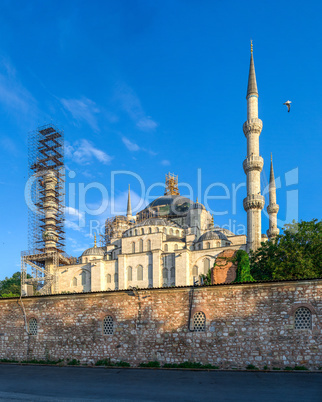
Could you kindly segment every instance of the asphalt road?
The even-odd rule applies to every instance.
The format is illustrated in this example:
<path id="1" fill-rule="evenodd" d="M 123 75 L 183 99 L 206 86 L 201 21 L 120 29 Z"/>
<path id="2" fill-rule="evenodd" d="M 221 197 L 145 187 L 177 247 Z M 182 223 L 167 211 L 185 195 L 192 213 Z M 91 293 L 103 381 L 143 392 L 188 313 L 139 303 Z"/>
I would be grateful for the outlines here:
<path id="1" fill-rule="evenodd" d="M 63 367 L 4 365 L 0 365 L 0 400 L 9 401 L 88 401 L 92 400 L 99 401 L 107 400 L 112 401 L 234 401 L 242 402 L 249 401 L 289 401 L 322 402 L 322 373 L 287 373 L 271 372 L 267 373 L 257 372 L 233 372 L 177 371 L 125 369 L 119 369 Z"/>

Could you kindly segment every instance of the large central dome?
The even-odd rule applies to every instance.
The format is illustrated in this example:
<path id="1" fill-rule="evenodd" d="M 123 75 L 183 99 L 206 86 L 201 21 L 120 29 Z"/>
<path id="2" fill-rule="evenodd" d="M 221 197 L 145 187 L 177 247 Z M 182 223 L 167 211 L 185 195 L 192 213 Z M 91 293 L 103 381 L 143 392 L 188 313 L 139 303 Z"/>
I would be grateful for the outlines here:
<path id="1" fill-rule="evenodd" d="M 186 215 L 193 203 L 191 200 L 186 197 L 178 195 L 166 195 L 157 198 L 148 205 L 144 210 L 140 212 L 140 214 L 154 217 L 179 216 Z"/>

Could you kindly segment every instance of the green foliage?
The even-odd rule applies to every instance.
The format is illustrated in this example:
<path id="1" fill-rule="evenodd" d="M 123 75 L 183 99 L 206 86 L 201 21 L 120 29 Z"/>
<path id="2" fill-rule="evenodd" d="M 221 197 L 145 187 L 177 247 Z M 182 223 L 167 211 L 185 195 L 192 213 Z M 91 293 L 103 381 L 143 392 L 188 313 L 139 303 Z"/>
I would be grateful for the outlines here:
<path id="1" fill-rule="evenodd" d="M 140 362 L 139 367 L 150 367 L 159 368 L 160 366 L 160 362 L 156 361 L 150 361 L 152 362 L 145 363 L 141 363 Z"/>
<path id="2" fill-rule="evenodd" d="M 259 370 L 257 367 L 252 364 L 248 364 L 250 365 L 246 366 L 246 369 L 249 370 Z"/>
<path id="3" fill-rule="evenodd" d="M 287 365 L 284 369 L 284 371 L 291 371 L 294 369 L 292 367 L 288 366 Z"/>
<path id="4" fill-rule="evenodd" d="M 309 369 L 304 366 L 296 366 L 295 365 L 294 370 L 307 370 Z"/>
<path id="5" fill-rule="evenodd" d="M 281 370 L 281 368 L 275 367 L 273 367 L 273 370 Z"/>
<path id="6" fill-rule="evenodd" d="M 218 366 L 214 366 L 210 364 L 206 364 L 204 365 L 198 362 L 191 362 L 187 361 L 179 364 L 173 363 L 167 363 L 162 366 L 165 368 L 181 368 L 200 369 L 219 369 L 219 367 Z"/>
<path id="7" fill-rule="evenodd" d="M 76 359 L 71 359 L 73 360 L 68 361 L 67 365 L 73 366 L 80 365 L 80 361 Z"/>
<path id="8" fill-rule="evenodd" d="M 111 359 L 101 359 L 103 360 L 99 360 L 94 364 L 97 366 L 118 367 L 130 367 L 130 364 L 126 362 L 122 361 L 116 362 L 114 363 L 109 360 Z"/>
<path id="9" fill-rule="evenodd" d="M 15 297 L 20 296 L 21 282 L 21 272 L 17 272 L 13 274 L 11 278 L 6 277 L 4 280 L 0 281 L 0 297 Z"/>
<path id="10" fill-rule="evenodd" d="M 203 280 L 203 285 L 211 285 L 211 272 L 212 272 L 210 268 L 205 276 L 204 274 L 199 275 L 199 283 L 201 284 Z"/>
<path id="11" fill-rule="evenodd" d="M 56 360 L 39 360 L 33 359 L 31 360 L 25 360 L 21 361 L 21 363 L 32 364 L 40 364 L 51 365 L 55 365 L 64 361 L 62 359 Z"/>
<path id="12" fill-rule="evenodd" d="M 322 277 L 322 221 L 318 221 L 316 218 L 308 222 L 304 221 L 297 223 L 288 224 L 284 226 L 284 234 L 277 236 L 274 240 L 263 243 L 256 253 L 251 253 L 250 263 L 251 267 L 251 273 L 255 280 L 264 280 L 301 279 Z"/>
<path id="13" fill-rule="evenodd" d="M 0 362 L 3 363 L 18 363 L 18 361 L 17 360 L 13 360 L 4 358 L 5 359 L 0 359 Z"/>
<path id="14" fill-rule="evenodd" d="M 263 368 L 264 370 L 268 370 L 268 366 L 266 364 Z"/>
<path id="15" fill-rule="evenodd" d="M 235 282 L 248 282 L 255 281 L 250 273 L 250 264 L 249 257 L 247 252 L 242 250 L 238 250 L 234 259 L 234 263 L 238 262 L 237 263 L 236 277 Z"/>

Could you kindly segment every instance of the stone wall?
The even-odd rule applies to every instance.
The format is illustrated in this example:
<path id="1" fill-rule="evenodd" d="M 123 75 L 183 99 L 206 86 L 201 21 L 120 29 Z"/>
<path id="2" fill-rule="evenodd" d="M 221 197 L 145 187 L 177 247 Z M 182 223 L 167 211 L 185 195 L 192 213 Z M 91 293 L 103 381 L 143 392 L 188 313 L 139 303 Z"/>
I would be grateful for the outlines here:
<path id="1" fill-rule="evenodd" d="M 113 361 L 123 360 L 137 366 L 141 362 L 157 360 L 162 364 L 168 362 L 180 363 L 187 360 L 216 365 L 225 368 L 244 368 L 248 365 L 278 367 L 303 365 L 314 370 L 322 366 L 322 280 L 303 281 L 233 285 L 223 285 L 195 288 L 190 311 L 191 287 L 108 292 L 23 298 L 23 306 L 19 299 L 0 299 L 0 359 L 77 359 L 84 363 L 91 364 L 102 358 L 109 358 Z M 312 329 L 294 329 L 294 316 L 297 309 L 302 306 L 306 307 L 312 316 Z M 206 316 L 206 332 L 193 332 L 193 315 L 201 310 Z M 36 336 L 28 335 L 25 329 L 23 307 L 28 322 L 32 317 L 38 321 L 38 332 Z M 108 315 L 114 317 L 114 335 L 102 335 L 102 320 Z"/>

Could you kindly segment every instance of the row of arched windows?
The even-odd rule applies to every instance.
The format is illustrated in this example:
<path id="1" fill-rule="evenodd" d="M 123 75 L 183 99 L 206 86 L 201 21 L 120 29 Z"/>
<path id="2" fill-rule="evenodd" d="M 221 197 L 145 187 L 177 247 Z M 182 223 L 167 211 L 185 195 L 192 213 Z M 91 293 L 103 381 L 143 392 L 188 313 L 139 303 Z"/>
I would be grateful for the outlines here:
<path id="1" fill-rule="evenodd" d="M 144 250 L 144 243 L 142 239 L 140 239 L 138 243 L 138 249 L 135 242 L 132 242 L 131 245 L 131 249 L 132 253 L 135 253 L 137 249 L 137 252 L 143 252 Z M 146 250 L 144 251 L 151 251 L 151 240 L 147 240 L 146 245 Z"/>
<path id="2" fill-rule="evenodd" d="M 81 285 L 86 285 L 88 279 L 89 281 L 90 279 L 90 272 L 84 271 L 82 271 L 80 275 L 81 277 Z M 78 284 L 78 280 L 75 276 L 72 281 L 72 283 L 73 287 L 77 287 Z"/>
<path id="3" fill-rule="evenodd" d="M 167 252 L 168 252 L 169 249 L 168 244 L 165 244 L 164 247 L 164 251 Z M 178 244 L 174 244 L 174 249 L 175 251 L 178 250 Z"/>
<path id="4" fill-rule="evenodd" d="M 153 233 L 153 229 L 150 227 L 146 229 L 142 228 L 128 231 L 127 234 L 127 236 L 134 236 L 147 234 L 151 234 Z M 164 235 L 165 234 L 180 236 L 180 232 L 179 230 L 175 230 L 171 228 L 170 229 L 164 228 L 163 231 Z M 159 233 L 160 232 L 160 228 L 156 226 L 154 234 L 155 233 Z"/>
<path id="5" fill-rule="evenodd" d="M 312 329 L 312 313 L 308 308 L 304 307 L 300 307 L 295 311 L 294 318 L 294 328 L 303 330 L 304 329 Z M 193 316 L 192 321 L 192 325 L 191 330 L 195 332 L 206 332 L 206 315 L 201 311 L 197 311 Z M 108 315 L 109 316 L 105 316 L 102 322 L 102 335 L 112 335 L 114 332 L 114 320 L 112 316 Z M 35 336 L 38 334 L 38 321 L 34 318 L 30 318 L 28 324 L 28 331 L 30 335 Z"/>

